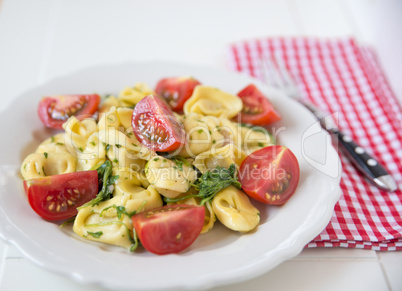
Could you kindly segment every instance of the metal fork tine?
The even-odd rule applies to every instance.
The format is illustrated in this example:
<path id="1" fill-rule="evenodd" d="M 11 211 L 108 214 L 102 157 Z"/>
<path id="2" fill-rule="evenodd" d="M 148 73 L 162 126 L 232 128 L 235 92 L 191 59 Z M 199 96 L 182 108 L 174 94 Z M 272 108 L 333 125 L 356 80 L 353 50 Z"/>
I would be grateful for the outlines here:
<path id="1" fill-rule="evenodd" d="M 266 76 L 266 82 L 278 87 L 283 88 L 285 87 L 285 84 L 283 83 L 283 79 L 276 68 L 275 69 L 275 64 L 272 58 L 273 57 L 265 57 L 263 56 L 262 62 L 265 69 L 266 70 L 262 70 L 266 73 L 263 74 Z M 267 73 L 268 74 L 270 75 L 268 77 Z"/>
<path id="2" fill-rule="evenodd" d="M 268 84 L 270 79 L 268 75 L 269 71 L 269 69 L 265 61 L 265 58 L 263 54 L 260 58 L 260 63 L 259 61 L 260 67 L 260 71 L 261 69 L 263 81 L 267 84 Z"/>
<path id="3" fill-rule="evenodd" d="M 279 69 L 283 79 L 286 84 L 287 82 L 287 87 L 291 87 L 295 92 L 297 90 L 297 86 L 292 77 L 287 69 L 283 60 L 277 55 L 275 55 L 275 60 Z"/>

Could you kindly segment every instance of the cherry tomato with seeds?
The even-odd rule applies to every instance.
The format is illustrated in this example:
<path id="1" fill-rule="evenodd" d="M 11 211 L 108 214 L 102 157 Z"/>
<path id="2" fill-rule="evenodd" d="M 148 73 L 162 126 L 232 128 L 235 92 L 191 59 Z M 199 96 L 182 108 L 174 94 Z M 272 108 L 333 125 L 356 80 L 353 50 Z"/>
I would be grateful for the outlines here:
<path id="1" fill-rule="evenodd" d="M 200 85 L 201 83 L 195 79 L 191 77 L 171 77 L 162 79 L 157 83 L 155 90 L 156 94 L 166 101 L 173 111 L 178 112 L 182 112 L 184 103 L 190 98 L 196 85 Z"/>
<path id="2" fill-rule="evenodd" d="M 261 202 L 268 204 L 280 205 L 286 203 L 290 197 L 294 194 L 298 185 L 300 173 L 300 168 L 296 157 L 289 149 L 283 146 L 276 145 L 263 148 L 250 154 L 242 163 L 239 169 L 239 180 L 242 185 L 243 190 L 251 197 Z"/>
<path id="3" fill-rule="evenodd" d="M 243 103 L 243 108 L 239 116 L 241 122 L 247 123 L 255 125 L 268 125 L 275 122 L 280 120 L 281 118 L 280 114 L 277 112 L 271 103 L 255 85 L 251 84 L 242 90 L 237 94 L 241 99 Z"/>
<path id="4" fill-rule="evenodd" d="M 204 224 L 205 212 L 205 208 L 200 206 L 181 204 L 175 204 L 173 205 L 166 205 L 162 207 L 149 210 L 143 212 L 132 216 L 133 226 L 144 248 L 155 254 L 161 255 L 175 253 L 179 253 L 191 245 L 200 234 Z"/>
<path id="5" fill-rule="evenodd" d="M 139 102 L 136 105 L 133 111 L 132 122 L 133 131 L 137 139 L 148 148 L 155 151 L 166 152 L 175 150 L 184 145 L 185 141 L 185 132 L 182 124 L 180 123 L 166 103 L 158 97 L 153 95 L 148 95 Z"/>
<path id="6" fill-rule="evenodd" d="M 23 180 L 24 188 L 28 198 L 29 203 L 33 210 L 44 219 L 52 221 L 62 220 L 72 218 L 78 213 L 77 208 L 96 197 L 98 193 L 98 174 L 96 170 L 91 171 L 86 171 L 62 174 L 27 180 Z"/>
<path id="7" fill-rule="evenodd" d="M 40 102 L 38 108 L 38 114 L 41 120 L 46 127 L 57 129 L 61 129 L 63 124 L 69 117 L 74 116 L 81 120 L 93 116 L 97 112 L 100 101 L 100 96 L 96 94 L 92 94 L 90 95 L 57 95 L 44 97 Z"/>

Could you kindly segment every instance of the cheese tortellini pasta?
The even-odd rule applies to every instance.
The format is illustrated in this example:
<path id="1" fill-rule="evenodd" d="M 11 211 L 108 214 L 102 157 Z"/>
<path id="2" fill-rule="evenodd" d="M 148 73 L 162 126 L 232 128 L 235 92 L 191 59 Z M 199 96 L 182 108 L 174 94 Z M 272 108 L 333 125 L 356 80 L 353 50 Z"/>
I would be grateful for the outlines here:
<path id="1" fill-rule="evenodd" d="M 67 173 L 71 173 L 76 171 L 77 159 L 73 156 L 67 152 L 46 152 L 42 153 L 33 153 L 26 157 L 22 164 L 21 171 L 22 176 L 26 179 L 32 179 L 39 178 L 47 176 Z"/>
<path id="2" fill-rule="evenodd" d="M 168 198 L 174 198 L 178 196 L 182 193 L 189 191 L 191 186 L 195 181 L 197 175 L 195 170 L 190 166 L 182 162 L 177 163 L 174 161 L 161 157 L 155 157 L 148 161 L 145 169 L 145 173 L 148 180 L 158 191 L 162 195 Z"/>
<path id="3" fill-rule="evenodd" d="M 241 232 L 247 232 L 256 228 L 260 220 L 260 215 L 259 210 L 252 205 L 247 195 L 241 190 L 233 186 L 229 186 L 221 191 L 213 198 L 212 207 L 219 221 L 227 227 L 233 230 Z"/>
<path id="4" fill-rule="evenodd" d="M 130 197 L 126 196 L 116 196 L 111 199 L 104 201 L 93 207 L 89 206 L 80 209 L 75 219 L 73 228 L 74 232 L 85 239 L 97 241 L 120 246 L 126 248 L 130 248 L 133 243 L 131 239 L 132 235 L 132 225 L 129 217 L 122 215 L 119 220 L 116 210 L 113 206 L 125 206 Z"/>
<path id="5" fill-rule="evenodd" d="M 227 168 L 232 164 L 237 164 L 235 165 L 240 166 L 242 161 L 246 158 L 246 154 L 241 150 L 231 144 L 227 144 L 226 146 L 218 148 L 213 148 L 210 150 L 197 155 L 194 162 L 194 166 L 198 168 L 204 174 L 206 171 L 215 169 L 218 166 L 222 167 Z"/>
<path id="6" fill-rule="evenodd" d="M 208 116 L 231 118 L 235 117 L 242 109 L 243 106 L 240 98 L 236 96 L 223 91 L 217 88 L 199 85 L 200 86 L 196 86 L 192 95 L 189 100 L 185 103 L 184 108 L 184 114 L 197 113 L 202 114 Z"/>
<path id="7" fill-rule="evenodd" d="M 155 92 L 144 83 L 136 83 L 134 87 L 127 87 L 123 90 L 121 91 L 119 95 L 119 99 L 121 103 L 121 106 L 133 106 L 146 96 L 151 94 L 155 95 Z"/>
<path id="8" fill-rule="evenodd" d="M 208 116 L 204 116 L 200 114 L 196 113 L 188 113 L 183 120 L 183 126 L 187 136 L 187 142 L 178 154 L 185 157 L 193 157 L 197 155 L 207 151 L 211 149 L 211 147 L 222 146 L 225 142 L 224 135 L 218 130 L 221 123 L 219 119 L 215 117 Z"/>

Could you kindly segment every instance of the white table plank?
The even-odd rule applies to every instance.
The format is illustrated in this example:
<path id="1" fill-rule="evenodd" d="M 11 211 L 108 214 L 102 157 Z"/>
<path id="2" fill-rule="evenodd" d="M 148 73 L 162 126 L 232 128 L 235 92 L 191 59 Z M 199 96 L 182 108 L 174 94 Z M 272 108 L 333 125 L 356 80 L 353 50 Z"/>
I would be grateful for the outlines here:
<path id="1" fill-rule="evenodd" d="M 46 40 L 49 22 L 48 21 L 52 11 L 48 0 L 27 1 L 15 0 L 5 0 L 0 11 L 0 81 L 1 99 L 0 106 L 0 110 L 4 109 L 9 103 L 11 99 L 28 88 L 37 84 L 39 76 L 43 69 L 43 60 L 46 44 Z"/>
<path id="2" fill-rule="evenodd" d="M 385 279 L 386 279 L 391 291 L 397 291 L 402 290 L 402 250 L 397 252 L 377 252 L 379 258 L 379 262 L 383 270 Z"/>
<path id="3" fill-rule="evenodd" d="M 181 1 L 168 1 L 170 9 L 166 9 L 162 1 L 137 2 L 133 1 L 100 1 L 96 0 L 82 1 L 72 1 L 64 1 L 58 19 L 52 25 L 57 27 L 57 33 L 54 38 L 52 54 L 48 72 L 50 76 L 56 75 L 102 62 L 113 62 L 133 60 L 149 60 L 155 59 L 168 60 L 213 66 L 225 66 L 225 49 L 228 43 L 232 41 L 274 34 L 295 34 L 296 30 L 285 1 L 271 1 L 267 4 L 263 1 L 253 0 L 233 3 L 232 7 L 228 9 L 227 3 L 210 0 L 200 2 L 195 5 L 189 2 Z M 93 14 L 89 21 L 84 21 L 89 14 Z M 72 17 L 76 20 L 71 21 Z"/>
<path id="4" fill-rule="evenodd" d="M 353 36 L 357 34 L 357 33 L 351 25 L 339 0 L 328 0 L 324 1 L 316 0 L 291 0 L 297 8 L 297 13 L 300 18 L 300 24 L 303 28 L 304 34 L 308 36 L 321 37 L 336 37 Z"/>
<path id="5" fill-rule="evenodd" d="M 316 290 L 337 291 L 341 290 L 388 291 L 387 284 L 382 274 L 382 270 L 375 258 L 370 259 L 364 258 L 356 259 L 335 259 L 331 258 L 317 260 L 309 259 L 293 259 L 285 262 L 267 274 L 252 280 L 233 285 L 224 286 L 210 289 L 214 291 L 240 291 L 247 290 L 259 291 L 274 290 L 292 290 L 307 291 Z M 8 291 L 21 290 L 26 288 L 29 281 L 29 291 L 42 291 L 45 285 L 47 290 L 60 290 L 58 291 L 71 290 L 81 291 L 88 290 L 104 290 L 98 287 L 81 285 L 67 278 L 61 277 L 58 275 L 48 273 L 30 262 L 19 258 L 11 258 L 6 260 L 6 267 L 2 279 L 2 291 Z M 18 280 L 22 274 L 26 274 L 24 280 Z M 135 280 L 135 274 L 132 279 Z"/>
<path id="6" fill-rule="evenodd" d="M 399 81 L 402 74 L 402 59 L 399 54 L 402 50 L 402 26 L 401 22 L 402 10 L 402 1 L 398 0 L 374 0 L 370 1 L 364 0 L 358 0 L 352 1 L 342 0 L 349 9 L 353 19 L 361 34 L 361 39 L 373 45 L 377 50 L 380 60 L 395 94 L 402 105 L 402 82 Z"/>

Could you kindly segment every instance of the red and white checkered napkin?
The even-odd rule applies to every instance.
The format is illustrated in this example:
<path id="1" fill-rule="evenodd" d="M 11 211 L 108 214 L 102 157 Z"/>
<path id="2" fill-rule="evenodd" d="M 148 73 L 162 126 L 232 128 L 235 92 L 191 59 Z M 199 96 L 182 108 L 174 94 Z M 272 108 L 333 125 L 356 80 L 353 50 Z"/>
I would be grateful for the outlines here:
<path id="1" fill-rule="evenodd" d="M 232 44 L 229 48 L 229 65 L 231 69 L 244 72 L 263 80 L 260 62 L 261 56 L 275 55 L 282 58 L 290 71 L 300 83 L 300 89 L 306 99 L 311 101 L 327 112 L 339 113 L 339 128 L 349 134 L 370 153 L 375 155 L 396 179 L 400 189 L 393 193 L 384 192 L 369 183 L 353 166 L 350 161 L 340 154 L 343 170 L 340 186 L 343 192 L 336 206 L 330 222 L 324 231 L 306 246 L 309 247 L 347 247 L 380 250 L 402 250 L 402 168 L 402 110 L 391 89 L 373 51 L 369 48 L 359 47 L 353 39 L 324 40 L 309 38 L 270 38 L 268 39 L 251 40 Z"/>

